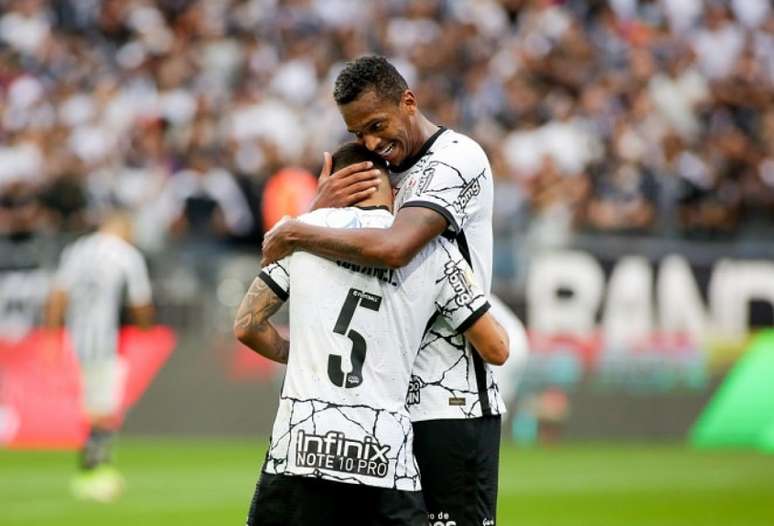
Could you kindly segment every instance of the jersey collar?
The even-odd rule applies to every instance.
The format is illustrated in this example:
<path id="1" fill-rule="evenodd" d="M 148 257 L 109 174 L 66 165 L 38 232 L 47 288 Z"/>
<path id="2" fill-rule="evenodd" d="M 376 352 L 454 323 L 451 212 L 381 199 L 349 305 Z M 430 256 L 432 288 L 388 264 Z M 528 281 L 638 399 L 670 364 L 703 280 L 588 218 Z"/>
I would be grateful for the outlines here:
<path id="1" fill-rule="evenodd" d="M 353 207 L 358 208 L 362 210 L 384 210 L 389 212 L 390 211 L 389 207 L 385 205 L 381 205 L 363 206 L 353 205 Z"/>
<path id="2" fill-rule="evenodd" d="M 404 160 L 400 165 L 392 166 L 389 167 L 390 171 L 394 173 L 399 173 L 404 172 L 413 166 L 420 158 L 424 156 L 441 134 L 447 130 L 447 128 L 441 126 L 422 146 L 418 152 Z"/>

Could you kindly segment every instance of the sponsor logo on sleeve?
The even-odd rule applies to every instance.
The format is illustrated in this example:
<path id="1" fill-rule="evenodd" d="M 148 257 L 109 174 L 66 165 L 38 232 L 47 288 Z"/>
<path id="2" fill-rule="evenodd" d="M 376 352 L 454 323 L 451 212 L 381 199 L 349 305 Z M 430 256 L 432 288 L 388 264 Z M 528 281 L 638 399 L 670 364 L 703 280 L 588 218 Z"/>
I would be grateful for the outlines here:
<path id="1" fill-rule="evenodd" d="M 464 213 L 470 201 L 481 193 L 481 186 L 479 179 L 483 173 L 464 184 L 457 198 L 453 204 L 453 207 L 460 213 Z"/>
<path id="2" fill-rule="evenodd" d="M 472 293 L 469 279 L 461 269 L 457 265 L 454 261 L 448 260 L 444 267 L 444 274 L 449 282 L 455 294 L 455 301 L 458 306 L 464 306 L 469 304 L 472 299 Z"/>

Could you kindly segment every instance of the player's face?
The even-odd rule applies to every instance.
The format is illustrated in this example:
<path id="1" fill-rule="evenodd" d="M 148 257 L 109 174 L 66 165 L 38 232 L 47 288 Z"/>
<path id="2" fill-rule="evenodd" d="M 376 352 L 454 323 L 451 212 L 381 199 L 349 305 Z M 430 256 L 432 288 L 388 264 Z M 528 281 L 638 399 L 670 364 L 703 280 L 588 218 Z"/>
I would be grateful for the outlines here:
<path id="1" fill-rule="evenodd" d="M 414 95 L 407 89 L 399 103 L 379 97 L 374 90 L 368 90 L 355 100 L 347 104 L 339 106 L 340 111 L 349 131 L 354 134 L 359 142 L 394 166 L 403 162 L 412 152 L 414 147 L 412 143 L 410 130 L 412 126 L 413 117 L 416 113 L 416 107 Z"/>

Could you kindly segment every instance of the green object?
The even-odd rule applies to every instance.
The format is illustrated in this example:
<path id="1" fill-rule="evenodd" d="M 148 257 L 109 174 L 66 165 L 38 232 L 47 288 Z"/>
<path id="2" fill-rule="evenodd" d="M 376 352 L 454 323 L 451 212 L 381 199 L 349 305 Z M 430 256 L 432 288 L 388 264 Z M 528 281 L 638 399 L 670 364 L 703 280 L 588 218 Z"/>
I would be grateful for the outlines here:
<path id="1" fill-rule="evenodd" d="M 753 340 L 744 354 L 727 376 L 700 416 L 691 433 L 691 443 L 698 447 L 754 447 L 774 453 L 774 330 L 766 330 L 758 334 Z"/>
<path id="2" fill-rule="evenodd" d="M 516 448 L 504 441 L 501 454 L 498 526 L 772 526 L 774 522 L 774 457 L 753 451 L 696 451 L 681 444 L 561 444 L 549 447 Z M 130 438 L 123 436 L 117 442 L 115 461 L 127 481 L 125 494 L 110 505 L 76 500 L 68 492 L 68 482 L 76 472 L 76 459 L 72 452 L 0 451 L 0 526 L 218 526 L 243 525 L 265 453 L 265 440 L 238 441 Z"/>
<path id="3" fill-rule="evenodd" d="M 766 452 L 770 453 L 774 453 L 774 423 L 763 432 L 760 440 L 758 445 L 760 449 Z"/>

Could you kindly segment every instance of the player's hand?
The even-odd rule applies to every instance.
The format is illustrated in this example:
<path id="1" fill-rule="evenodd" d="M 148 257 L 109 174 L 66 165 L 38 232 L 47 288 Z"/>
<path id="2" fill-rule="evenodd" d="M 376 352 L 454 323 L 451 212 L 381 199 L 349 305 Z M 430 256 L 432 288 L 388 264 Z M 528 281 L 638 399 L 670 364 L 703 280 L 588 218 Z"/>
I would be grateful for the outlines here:
<path id="1" fill-rule="evenodd" d="M 331 174 L 332 164 L 332 158 L 330 152 L 325 152 L 323 166 L 319 176 L 317 193 L 312 204 L 311 210 L 322 208 L 338 208 L 350 206 L 368 197 L 379 187 L 379 169 L 373 169 L 373 164 L 369 161 L 352 164 Z"/>
<path id="2" fill-rule="evenodd" d="M 292 253 L 294 249 L 290 241 L 289 237 L 297 221 L 289 218 L 285 216 L 263 236 L 261 267 L 262 267 L 274 262 L 278 261 Z"/>

